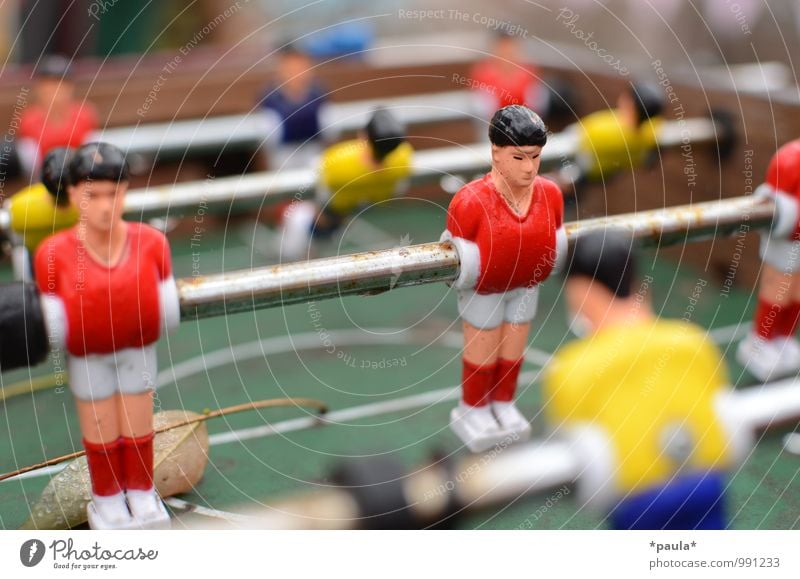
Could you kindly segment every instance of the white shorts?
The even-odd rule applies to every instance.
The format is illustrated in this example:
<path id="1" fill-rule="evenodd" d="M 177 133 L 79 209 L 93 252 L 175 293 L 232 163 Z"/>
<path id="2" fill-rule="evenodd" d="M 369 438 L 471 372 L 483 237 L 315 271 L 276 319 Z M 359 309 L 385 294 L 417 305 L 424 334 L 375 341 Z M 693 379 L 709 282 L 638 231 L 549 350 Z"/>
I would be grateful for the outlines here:
<path id="1" fill-rule="evenodd" d="M 70 389 L 75 397 L 86 401 L 107 399 L 117 393 L 126 394 L 140 394 L 155 388 L 155 377 L 157 369 L 156 358 L 156 344 L 151 344 L 140 348 L 130 348 L 107 354 L 90 354 L 84 357 L 68 356 L 68 365 Z"/>
<path id="2" fill-rule="evenodd" d="M 800 272 L 800 241 L 796 241 L 775 239 L 764 233 L 761 233 L 760 255 L 763 262 L 782 272 L 791 274 Z"/>
<path id="3" fill-rule="evenodd" d="M 539 287 L 535 286 L 531 288 L 519 288 L 502 293 L 490 294 L 480 294 L 472 290 L 458 290 L 458 311 L 464 321 L 479 329 L 485 330 L 497 328 L 503 323 L 523 324 L 531 321 L 536 313 L 539 291 Z"/>

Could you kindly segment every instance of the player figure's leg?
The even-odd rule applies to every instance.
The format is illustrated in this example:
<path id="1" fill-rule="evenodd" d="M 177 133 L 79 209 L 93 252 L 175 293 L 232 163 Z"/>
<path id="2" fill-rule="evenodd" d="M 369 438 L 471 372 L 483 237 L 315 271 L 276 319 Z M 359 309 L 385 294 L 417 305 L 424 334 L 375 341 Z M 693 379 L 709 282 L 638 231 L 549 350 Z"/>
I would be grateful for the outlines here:
<path id="1" fill-rule="evenodd" d="M 491 396 L 491 404 L 496 417 L 503 429 L 517 434 L 524 439 L 530 435 L 531 428 L 529 422 L 517 409 L 514 401 L 525 349 L 527 345 L 530 323 L 526 322 L 522 324 L 504 323 L 502 327 L 499 356 Z"/>
<path id="2" fill-rule="evenodd" d="M 762 381 L 790 374 L 800 369 L 800 347 L 793 337 L 795 332 L 797 319 L 800 312 L 800 290 L 795 288 L 800 255 L 796 255 L 800 249 L 800 244 L 762 239 L 761 255 L 764 261 L 761 276 L 758 301 L 750 335 L 740 343 L 737 353 L 737 358 L 751 373 Z"/>
<path id="3" fill-rule="evenodd" d="M 132 522 L 123 490 L 122 454 L 119 425 L 114 388 L 115 378 L 109 364 L 100 357 L 90 356 L 82 358 L 69 356 L 70 387 L 76 399 L 76 406 L 92 485 L 92 501 L 88 509 L 91 528 L 114 528 L 126 526 Z"/>
<path id="4" fill-rule="evenodd" d="M 514 401 L 525 350 L 527 346 L 531 320 L 535 314 L 538 301 L 538 287 L 519 289 L 507 295 L 504 311 L 504 322 L 501 329 L 499 357 L 491 397 L 493 410 L 498 421 L 503 429 L 525 439 L 530 435 L 531 428 L 529 422 L 517 409 Z"/>
<path id="5" fill-rule="evenodd" d="M 462 398 L 459 404 L 451 413 L 451 428 L 472 452 L 480 452 L 492 447 L 500 441 L 501 435 L 500 427 L 491 409 L 491 392 L 494 382 L 500 348 L 500 340 L 502 333 L 502 294 L 483 295 L 470 291 L 460 291 L 458 297 L 459 311 L 463 320 L 464 350 L 462 356 Z"/>
<path id="6" fill-rule="evenodd" d="M 155 489 L 153 475 L 154 464 L 153 401 L 154 384 L 153 379 L 156 369 L 156 358 L 155 345 L 150 345 L 143 348 L 134 348 L 117 351 L 120 392 L 116 399 L 121 438 L 122 461 L 124 472 L 123 484 L 131 514 L 137 523 L 149 526 L 160 525 L 168 521 L 168 514 Z"/>

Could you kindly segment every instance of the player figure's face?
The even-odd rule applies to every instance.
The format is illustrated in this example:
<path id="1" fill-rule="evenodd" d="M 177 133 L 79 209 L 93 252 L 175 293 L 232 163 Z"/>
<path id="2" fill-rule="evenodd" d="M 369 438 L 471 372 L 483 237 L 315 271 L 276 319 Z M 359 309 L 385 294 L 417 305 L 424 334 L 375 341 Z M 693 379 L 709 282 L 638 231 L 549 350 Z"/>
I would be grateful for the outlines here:
<path id="1" fill-rule="evenodd" d="M 122 221 L 122 216 L 124 208 L 124 199 L 128 186 L 128 182 L 100 181 L 83 181 L 78 184 L 69 188 L 70 200 L 74 206 L 78 208 L 81 222 L 90 229 L 99 232 L 110 233 L 113 228 Z"/>
<path id="2" fill-rule="evenodd" d="M 508 186 L 512 189 L 517 189 L 531 186 L 535 178 L 538 174 L 541 161 L 541 146 L 524 146 L 520 147 L 510 146 L 499 147 L 493 144 L 492 151 L 493 167 L 500 175 Z"/>
<path id="3" fill-rule="evenodd" d="M 72 81 L 53 78 L 42 78 L 37 81 L 36 86 L 36 97 L 38 102 L 43 106 L 47 108 L 59 108 L 68 104 L 72 101 L 74 93 L 74 86 Z"/>
<path id="4" fill-rule="evenodd" d="M 629 92 L 625 91 L 618 96 L 617 107 L 618 113 L 624 124 L 630 127 L 636 127 L 638 123 L 638 115 L 633 97 Z"/>

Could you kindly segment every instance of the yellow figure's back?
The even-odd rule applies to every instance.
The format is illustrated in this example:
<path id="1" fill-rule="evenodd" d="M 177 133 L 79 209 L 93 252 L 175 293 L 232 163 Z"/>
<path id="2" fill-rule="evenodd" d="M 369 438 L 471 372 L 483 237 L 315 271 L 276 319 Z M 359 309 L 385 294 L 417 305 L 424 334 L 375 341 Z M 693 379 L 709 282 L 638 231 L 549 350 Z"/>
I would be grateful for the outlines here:
<path id="1" fill-rule="evenodd" d="M 603 329 L 591 337 L 570 343 L 557 353 L 547 371 L 543 393 L 546 411 L 555 428 L 581 423 L 590 423 L 602 429 L 612 442 L 618 464 L 617 479 L 620 494 L 646 488 L 670 480 L 676 472 L 675 462 L 664 451 L 665 439 L 676 427 L 689 433 L 693 446 L 687 463 L 677 466 L 689 470 L 725 469 L 731 465 L 726 437 L 714 411 L 714 399 L 727 383 L 727 376 L 720 352 L 706 337 L 702 329 L 685 321 L 669 320 L 653 320 Z"/>
<path id="2" fill-rule="evenodd" d="M 24 244 L 31 256 L 35 255 L 36 250 L 43 240 L 54 233 L 74 225 L 78 220 L 78 214 L 75 208 L 69 205 L 61 206 L 56 204 L 55 199 L 47 190 L 43 184 L 37 183 L 24 189 L 11 198 L 10 207 L 11 229 L 21 237 Z"/>
<path id="3" fill-rule="evenodd" d="M 323 155 L 321 163 L 321 181 L 329 196 L 325 209 L 338 215 L 349 215 L 360 206 L 387 200 L 395 195 L 399 184 L 410 176 L 412 170 L 413 148 L 408 142 L 403 142 L 387 155 L 379 165 L 371 164 L 369 144 L 364 140 L 354 139 L 334 145 L 327 149 Z"/>

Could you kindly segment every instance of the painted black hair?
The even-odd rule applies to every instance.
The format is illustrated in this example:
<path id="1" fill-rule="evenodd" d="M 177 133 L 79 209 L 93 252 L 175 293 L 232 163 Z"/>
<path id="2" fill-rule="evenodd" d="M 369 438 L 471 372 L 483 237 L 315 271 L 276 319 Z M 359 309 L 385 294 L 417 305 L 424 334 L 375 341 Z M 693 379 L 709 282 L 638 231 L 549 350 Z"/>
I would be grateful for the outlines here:
<path id="1" fill-rule="evenodd" d="M 564 276 L 582 275 L 587 276 L 607 287 L 616 297 L 626 298 L 631 295 L 636 266 L 635 265 L 637 254 L 635 243 L 631 235 L 621 230 L 608 229 L 590 233 L 577 239 L 568 256 L 568 265 Z"/>
<path id="2" fill-rule="evenodd" d="M 511 105 L 497 110 L 490 121 L 489 132 L 489 139 L 492 144 L 500 147 L 509 146 L 544 146 L 547 141 L 548 130 L 541 118 L 529 108 L 521 105 Z"/>
<path id="3" fill-rule="evenodd" d="M 402 124 L 387 109 L 379 108 L 373 114 L 370 120 L 366 126 L 366 134 L 371 146 L 373 152 L 373 156 L 376 161 L 380 162 L 406 140 L 405 130 Z"/>
<path id="4" fill-rule="evenodd" d="M 80 147 L 75 151 L 69 164 L 69 181 L 71 185 L 76 185 L 81 182 L 91 180 L 120 182 L 129 180 L 129 169 L 123 152 L 115 146 L 107 143 L 90 143 Z"/>
<path id="5" fill-rule="evenodd" d="M 650 118 L 658 116 L 662 114 L 664 107 L 664 94 L 660 87 L 654 83 L 638 81 L 630 84 L 630 94 L 634 102 L 637 114 L 638 123 L 641 124 Z"/>
<path id="6" fill-rule="evenodd" d="M 50 150 L 44 158 L 41 171 L 41 181 L 47 190 L 54 198 L 58 205 L 66 205 L 68 202 L 67 187 L 69 183 L 68 174 L 68 169 L 74 150 L 66 147 L 58 147 Z"/>

